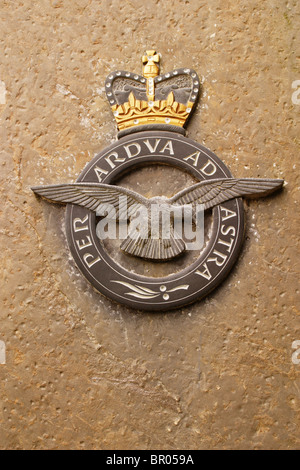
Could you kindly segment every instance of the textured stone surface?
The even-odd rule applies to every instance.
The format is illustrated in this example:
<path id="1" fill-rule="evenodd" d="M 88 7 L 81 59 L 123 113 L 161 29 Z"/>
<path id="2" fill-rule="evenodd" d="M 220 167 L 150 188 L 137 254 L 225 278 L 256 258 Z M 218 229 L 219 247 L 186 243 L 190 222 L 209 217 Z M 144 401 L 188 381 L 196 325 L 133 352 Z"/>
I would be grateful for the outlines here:
<path id="1" fill-rule="evenodd" d="M 299 119 L 300 106 L 292 103 L 292 82 L 299 79 L 299 5 L 297 1 L 202 1 L 72 0 L 1 1 L 1 61 L 0 84 L 1 142 L 1 284 L 0 339 L 6 345 L 6 364 L 0 364 L 0 449 L 145 449 L 241 449 L 299 449 L 299 365 L 292 363 L 292 341 L 300 340 L 299 321 Z M 189 136 L 215 151 L 237 177 L 265 177 L 284 178 L 288 183 L 283 192 L 267 199 L 245 202 L 247 220 L 246 237 L 241 257 L 227 280 L 204 301 L 168 314 L 139 313 L 112 303 L 95 292 L 78 271 L 69 255 L 64 232 L 64 208 L 36 199 L 30 189 L 31 185 L 74 181 L 87 162 L 116 138 L 116 129 L 103 89 L 106 74 L 118 68 L 140 72 L 140 57 L 146 47 L 156 47 L 163 55 L 163 70 L 192 65 L 202 78 L 202 99 L 189 127 Z M 174 185 L 174 176 L 155 173 L 153 182 L 164 188 Z"/>

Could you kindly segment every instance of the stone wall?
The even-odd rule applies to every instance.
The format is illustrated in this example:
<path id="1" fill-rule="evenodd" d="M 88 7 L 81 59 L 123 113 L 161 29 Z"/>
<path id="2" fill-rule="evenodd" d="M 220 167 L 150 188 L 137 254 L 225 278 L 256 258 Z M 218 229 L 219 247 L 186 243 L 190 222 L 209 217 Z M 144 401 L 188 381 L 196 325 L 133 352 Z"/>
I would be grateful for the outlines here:
<path id="1" fill-rule="evenodd" d="M 291 344 L 299 338 L 299 135 L 300 87 L 299 1 L 173 0 L 140 2 L 136 0 L 69 0 L 1 1 L 1 53 L 0 88 L 1 146 L 1 222 L 0 399 L 0 449 L 299 449 L 299 360 Z M 95 292 L 78 270 L 69 253 L 64 230 L 65 208 L 35 198 L 30 186 L 73 181 L 93 156 L 116 139 L 116 128 L 104 91 L 104 81 L 110 71 L 120 69 L 141 72 L 140 58 L 145 49 L 154 47 L 162 54 L 162 68 L 165 72 L 176 67 L 194 67 L 202 79 L 202 97 L 188 130 L 188 136 L 212 149 L 225 163 L 236 177 L 284 178 L 287 183 L 283 191 L 270 198 L 246 201 L 246 237 L 240 258 L 226 281 L 204 300 L 171 313 L 155 314 L 138 312 L 114 303 Z M 148 176 L 159 191 L 172 187 L 174 176 L 171 171 L 163 175 L 154 171 Z M 146 178 L 141 173 L 133 183 L 142 185 Z"/>

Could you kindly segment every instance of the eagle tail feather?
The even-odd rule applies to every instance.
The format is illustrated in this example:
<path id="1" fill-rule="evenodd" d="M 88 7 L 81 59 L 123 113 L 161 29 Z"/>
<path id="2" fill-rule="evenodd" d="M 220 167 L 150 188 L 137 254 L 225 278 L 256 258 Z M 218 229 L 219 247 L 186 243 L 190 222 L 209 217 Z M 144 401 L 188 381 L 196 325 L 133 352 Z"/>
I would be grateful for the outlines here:
<path id="1" fill-rule="evenodd" d="M 128 254 L 150 260 L 158 260 L 162 261 L 171 259 L 179 255 L 184 252 L 186 247 L 184 241 L 180 238 L 176 238 L 173 230 L 170 230 L 170 238 L 166 239 L 161 238 L 157 239 L 151 238 L 143 238 L 140 234 L 137 238 L 132 238 L 131 234 L 129 233 L 128 237 L 123 241 L 120 247 L 122 251 Z"/>

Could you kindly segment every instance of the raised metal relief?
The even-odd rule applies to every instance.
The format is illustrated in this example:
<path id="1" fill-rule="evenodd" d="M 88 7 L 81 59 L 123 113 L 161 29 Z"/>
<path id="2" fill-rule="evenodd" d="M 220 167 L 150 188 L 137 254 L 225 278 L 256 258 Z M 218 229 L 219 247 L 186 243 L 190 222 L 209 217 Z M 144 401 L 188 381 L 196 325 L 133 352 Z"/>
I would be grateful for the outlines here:
<path id="1" fill-rule="evenodd" d="M 76 183 L 41 186 L 32 188 L 35 193 L 51 201 L 67 204 L 66 226 L 70 248 L 78 267 L 98 291 L 110 298 L 135 308 L 156 311 L 167 310 L 187 304 L 206 295 L 224 279 L 237 257 L 242 244 L 244 228 L 244 212 L 241 197 L 263 197 L 282 187 L 283 179 L 233 178 L 229 170 L 213 152 L 184 136 L 184 127 L 198 98 L 200 84 L 196 72 L 191 69 L 178 69 L 163 75 L 159 75 L 159 55 L 154 51 L 148 51 L 143 58 L 143 76 L 121 71 L 111 72 L 106 82 L 106 92 L 119 128 L 119 140 L 96 156 L 82 172 Z M 159 165 L 170 165 L 186 171 L 200 182 L 186 188 L 169 198 L 162 196 L 148 199 L 132 190 L 113 184 L 119 175 L 149 163 Z M 114 260 L 106 250 L 102 239 L 120 237 L 120 248 L 126 255 L 158 262 L 167 262 L 191 249 L 198 252 L 196 260 L 178 272 L 162 278 L 146 277 L 127 270 Z M 212 209 L 212 228 L 208 241 L 203 244 L 204 222 L 204 212 Z"/>

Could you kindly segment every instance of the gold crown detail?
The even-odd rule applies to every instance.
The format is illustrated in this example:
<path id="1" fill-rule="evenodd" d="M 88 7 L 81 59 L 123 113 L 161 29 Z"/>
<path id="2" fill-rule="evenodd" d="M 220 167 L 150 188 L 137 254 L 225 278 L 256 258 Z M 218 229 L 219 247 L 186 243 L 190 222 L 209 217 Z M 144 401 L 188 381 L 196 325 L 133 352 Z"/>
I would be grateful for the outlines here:
<path id="1" fill-rule="evenodd" d="M 119 129 L 121 131 L 134 127 L 149 125 L 165 125 L 183 127 L 191 114 L 194 105 L 198 98 L 200 85 L 197 73 L 191 69 L 177 69 L 163 75 L 159 75 L 160 67 L 160 55 L 153 50 L 149 50 L 142 58 L 143 68 L 143 76 L 123 71 L 117 71 L 112 73 L 108 76 L 105 84 L 106 92 L 109 101 Z"/>

